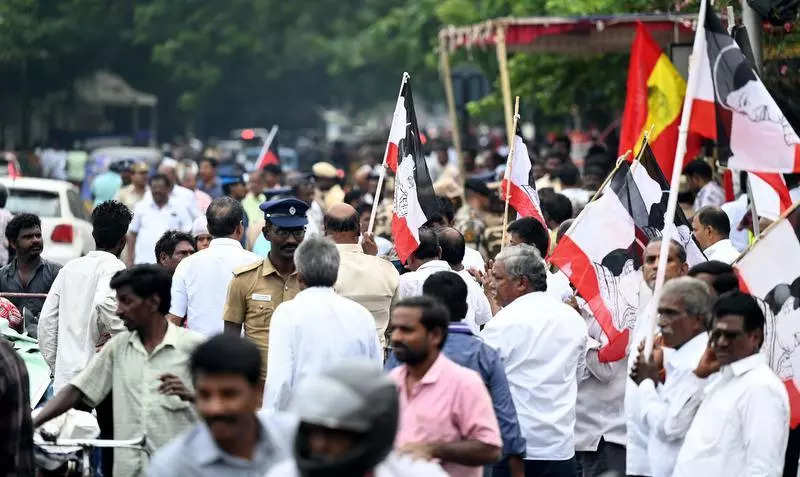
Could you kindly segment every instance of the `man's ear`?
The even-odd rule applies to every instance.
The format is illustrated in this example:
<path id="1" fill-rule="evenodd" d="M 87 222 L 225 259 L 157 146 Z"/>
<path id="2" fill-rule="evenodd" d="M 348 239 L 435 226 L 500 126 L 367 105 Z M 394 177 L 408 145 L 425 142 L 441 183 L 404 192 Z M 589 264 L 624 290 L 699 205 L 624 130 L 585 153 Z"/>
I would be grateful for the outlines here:
<path id="1" fill-rule="evenodd" d="M 153 294 L 146 299 L 146 302 L 152 306 L 153 311 L 158 311 L 160 307 L 161 301 L 161 297 L 157 294 Z"/>

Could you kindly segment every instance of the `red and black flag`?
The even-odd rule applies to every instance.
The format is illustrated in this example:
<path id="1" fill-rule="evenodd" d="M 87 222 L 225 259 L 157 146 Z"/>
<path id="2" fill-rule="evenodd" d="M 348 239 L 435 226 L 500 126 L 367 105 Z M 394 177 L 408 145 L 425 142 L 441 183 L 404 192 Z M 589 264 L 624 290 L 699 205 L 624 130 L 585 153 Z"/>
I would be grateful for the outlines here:
<path id="1" fill-rule="evenodd" d="M 420 133 L 414 108 L 410 79 L 405 79 L 394 115 L 389 142 L 389 152 L 387 156 L 387 162 L 391 168 L 392 147 L 393 139 L 397 141 L 394 156 L 396 161 L 392 229 L 392 234 L 397 253 L 402 262 L 406 261 L 419 245 L 419 230 L 438 209 L 430 176 L 427 167 L 420 138 Z M 396 129 L 395 123 L 403 125 L 402 136 Z M 398 111 L 405 113 L 401 122 L 398 116 Z"/>

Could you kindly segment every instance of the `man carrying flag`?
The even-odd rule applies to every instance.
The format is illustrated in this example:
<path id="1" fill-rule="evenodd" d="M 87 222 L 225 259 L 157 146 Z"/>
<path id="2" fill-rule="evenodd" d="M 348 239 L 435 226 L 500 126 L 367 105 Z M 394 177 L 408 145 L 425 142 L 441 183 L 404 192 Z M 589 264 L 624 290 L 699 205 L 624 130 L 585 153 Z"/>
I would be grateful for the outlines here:
<path id="1" fill-rule="evenodd" d="M 392 225 L 392 235 L 397 253 L 401 261 L 405 262 L 419 245 L 419 230 L 438 209 L 438 206 L 422 149 L 409 78 L 405 80 L 402 87 L 390 134 L 387 158 L 387 164 L 392 167 L 391 159 L 393 140 L 397 140 L 396 171 Z M 397 138 L 400 121 L 397 115 L 398 111 L 405 111 L 403 137 Z"/>
<path id="2" fill-rule="evenodd" d="M 669 59 L 663 52 L 642 23 L 638 23 L 631 52 L 627 84 L 627 95 L 620 133 L 619 156 L 632 149 L 636 156 L 644 132 L 653 127 L 649 140 L 663 172 L 671 172 L 678 136 L 678 126 L 680 119 L 684 95 L 686 91 L 686 83 Z M 690 148 L 686 157 L 692 157 L 698 149 Z"/>

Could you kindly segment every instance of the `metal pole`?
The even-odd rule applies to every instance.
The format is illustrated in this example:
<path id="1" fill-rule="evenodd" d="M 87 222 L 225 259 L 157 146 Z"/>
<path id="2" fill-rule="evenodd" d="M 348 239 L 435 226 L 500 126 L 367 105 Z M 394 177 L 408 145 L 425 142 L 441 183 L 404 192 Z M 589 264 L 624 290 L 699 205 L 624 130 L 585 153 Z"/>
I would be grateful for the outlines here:
<path id="1" fill-rule="evenodd" d="M 742 10 L 742 21 L 747 31 L 753 54 L 754 66 L 757 72 L 761 73 L 762 59 L 762 36 L 761 17 L 756 11 L 752 9 L 746 0 L 741 0 Z"/>
<path id="2" fill-rule="evenodd" d="M 505 25 L 500 24 L 497 28 L 496 33 L 496 50 L 499 67 L 504 110 L 505 124 L 506 124 L 508 145 L 511 146 L 515 132 L 513 129 L 513 114 L 510 83 L 507 62 L 507 54 L 505 38 Z"/>

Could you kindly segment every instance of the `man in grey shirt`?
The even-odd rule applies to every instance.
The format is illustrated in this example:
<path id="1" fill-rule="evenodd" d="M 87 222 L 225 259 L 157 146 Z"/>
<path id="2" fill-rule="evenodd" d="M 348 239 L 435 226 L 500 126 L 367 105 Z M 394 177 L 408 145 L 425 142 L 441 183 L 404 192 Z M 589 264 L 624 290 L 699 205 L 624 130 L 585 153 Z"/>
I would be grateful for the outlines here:
<path id="1" fill-rule="evenodd" d="M 32 214 L 24 213 L 16 216 L 8 222 L 5 232 L 9 245 L 15 252 L 15 257 L 6 265 L 0 269 L 0 292 L 27 293 L 48 293 L 62 266 L 41 258 L 43 242 L 40 217 Z M 31 322 L 26 323 L 26 329 L 29 335 L 36 339 L 37 335 L 38 315 L 40 314 L 45 298 L 28 298 L 10 297 L 9 299 L 18 309 L 23 314 L 26 307 L 34 316 Z"/>
<path id="2" fill-rule="evenodd" d="M 185 432 L 157 452 L 153 457 L 147 473 L 148 477 L 163 477 L 184 475 L 217 477 L 232 476 L 245 476 L 262 477 L 277 463 L 290 457 L 297 424 L 296 418 L 281 414 L 257 415 L 260 392 L 261 353 L 251 341 L 232 335 L 218 335 L 197 347 L 190 360 L 190 369 L 195 389 L 195 403 L 197 411 L 204 421 Z"/>

